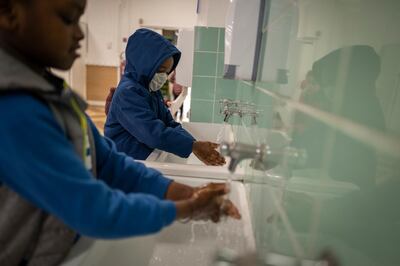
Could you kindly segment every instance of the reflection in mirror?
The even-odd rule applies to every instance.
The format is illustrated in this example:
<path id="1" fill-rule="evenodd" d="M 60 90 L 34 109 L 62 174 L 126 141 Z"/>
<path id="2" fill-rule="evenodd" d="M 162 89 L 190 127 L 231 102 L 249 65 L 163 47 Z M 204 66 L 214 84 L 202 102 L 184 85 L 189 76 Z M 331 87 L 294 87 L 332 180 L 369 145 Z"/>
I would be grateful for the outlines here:
<path id="1" fill-rule="evenodd" d="M 400 197 L 400 35 L 398 28 L 400 21 L 400 1 L 390 0 L 374 1 L 332 0 L 270 0 L 264 25 L 263 53 L 261 57 L 260 79 L 255 88 L 271 96 L 275 111 L 273 125 L 275 129 L 283 130 L 291 136 L 291 146 L 306 150 L 308 156 L 306 165 L 292 170 L 290 176 L 283 177 L 287 182 L 278 184 L 272 180 L 273 170 L 266 173 L 264 180 L 249 178 L 248 183 L 252 205 L 258 249 L 266 254 L 273 253 L 300 259 L 318 259 L 325 249 L 334 254 L 336 264 L 345 265 L 397 265 L 400 260 L 398 245 L 400 238 L 400 213 L 397 208 Z M 287 83 L 277 78 L 276 73 L 282 73 L 282 69 L 286 69 Z"/>

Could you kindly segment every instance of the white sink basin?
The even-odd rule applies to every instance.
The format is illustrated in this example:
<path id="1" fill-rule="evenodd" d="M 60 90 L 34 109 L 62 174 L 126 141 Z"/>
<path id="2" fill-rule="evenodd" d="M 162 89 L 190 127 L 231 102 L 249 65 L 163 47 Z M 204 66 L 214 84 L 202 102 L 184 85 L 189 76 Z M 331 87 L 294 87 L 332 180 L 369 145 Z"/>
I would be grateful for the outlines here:
<path id="1" fill-rule="evenodd" d="M 229 177 L 233 180 L 243 180 L 245 175 L 245 171 L 242 167 L 238 172 L 238 169 L 235 173 L 231 174 L 227 168 L 227 166 L 210 166 L 195 164 L 178 163 L 157 161 L 142 161 L 146 166 L 152 168 L 156 169 L 161 172 L 165 175 L 179 176 L 186 177 L 197 177 L 209 179 L 227 180 Z M 229 160 L 227 160 L 227 164 L 229 164 Z"/>
<path id="2" fill-rule="evenodd" d="M 234 174 L 231 174 L 228 169 L 229 162 L 230 158 L 226 158 L 227 162 L 225 166 L 205 166 L 193 153 L 187 158 L 183 158 L 167 152 L 159 151 L 155 151 L 144 163 L 149 167 L 155 168 L 166 175 L 183 176 L 189 176 L 216 179 L 226 179 L 230 177 L 234 180 L 243 180 L 246 174 L 246 166 L 249 164 L 250 160 L 245 161 L 238 165 Z M 197 139 L 197 140 L 204 141 L 216 142 L 219 132 L 223 129 L 223 124 L 201 123 L 194 123 L 184 123 L 181 125 Z M 262 143 L 268 143 L 277 146 L 285 146 L 289 141 L 286 135 L 283 132 L 264 129 L 257 129 L 259 137 L 264 135 L 265 139 L 259 141 Z M 241 126 L 237 129 L 243 131 L 248 130 Z M 250 142 L 255 140 L 240 140 L 242 142 Z M 230 126 L 228 130 L 233 130 Z"/>
<path id="3" fill-rule="evenodd" d="M 206 266 L 210 265 L 217 250 L 221 248 L 227 248 L 238 254 L 243 254 L 255 251 L 255 244 L 246 194 L 244 185 L 239 182 L 232 182 L 231 189 L 230 198 L 236 205 L 239 209 L 242 215 L 242 220 L 238 221 L 229 219 L 218 224 L 200 222 L 184 224 L 177 222 L 155 235 L 147 237 L 130 238 L 123 240 L 106 241 L 100 240 L 95 241 L 83 238 L 78 243 L 62 266 L 105 266 L 114 265 L 123 266 L 127 265 L 144 266 Z M 206 179 L 192 178 L 172 177 L 176 181 L 194 186 L 197 186 L 210 181 Z"/>

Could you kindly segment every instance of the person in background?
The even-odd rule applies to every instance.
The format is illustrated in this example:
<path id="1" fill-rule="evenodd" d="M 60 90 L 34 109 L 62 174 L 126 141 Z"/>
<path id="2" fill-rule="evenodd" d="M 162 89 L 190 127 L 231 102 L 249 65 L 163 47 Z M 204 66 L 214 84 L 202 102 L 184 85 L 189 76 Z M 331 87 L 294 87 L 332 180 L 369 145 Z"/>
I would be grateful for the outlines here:
<path id="1" fill-rule="evenodd" d="M 138 160 L 145 160 L 156 149 L 166 151 L 187 158 L 192 152 L 204 163 L 208 165 L 225 165 L 225 160 L 216 150 L 217 144 L 209 142 L 195 140 L 179 123 L 175 122 L 171 114 L 165 105 L 161 94 L 160 89 L 168 79 L 168 75 L 174 71 L 179 62 L 181 55 L 180 51 L 169 41 L 157 33 L 147 29 L 139 29 L 129 38 L 126 50 L 127 63 L 125 73 L 114 94 L 104 129 L 105 135 L 113 140 L 117 144 L 117 149 Z"/>
<path id="2" fill-rule="evenodd" d="M 343 117 L 352 121 L 380 131 L 385 131 L 384 116 L 379 101 L 376 95 L 375 83 L 380 73 L 380 57 L 371 46 L 363 45 L 355 45 L 353 46 L 343 47 L 331 52 L 314 63 L 311 71 L 307 75 L 308 86 L 303 91 L 301 99 L 303 103 L 327 112 Z M 323 123 L 302 113 L 298 113 L 295 119 L 296 128 L 293 134 L 293 145 L 307 150 L 308 154 L 307 167 L 312 168 L 322 167 L 325 152 L 330 154 L 328 172 L 331 178 L 338 180 L 351 182 L 362 188 L 367 188 L 375 185 L 375 178 L 377 159 L 376 151 L 346 135 L 327 126 Z M 343 77 L 339 76 L 344 59 L 348 60 Z M 327 150 L 326 146 L 327 141 L 333 141 L 332 149 Z"/>
<path id="3" fill-rule="evenodd" d="M 307 193 L 289 192 L 285 195 L 284 206 L 293 227 L 297 234 L 310 233 L 313 222 L 318 220 L 318 237 L 322 239 L 332 239 L 328 245 L 333 252 L 337 252 L 347 260 L 346 265 L 398 265 L 399 255 L 397 244 L 400 238 L 400 213 L 398 209 L 398 200 L 400 193 L 400 174 L 388 171 L 388 180 L 377 182 L 382 176 L 379 161 L 383 159 L 376 148 L 337 128 L 341 127 L 349 129 L 348 125 L 328 125 L 314 118 L 304 119 L 306 115 L 296 117 L 304 126 L 301 131 L 294 132 L 292 145 L 306 149 L 308 156 L 306 168 L 322 168 L 332 180 L 355 184 L 358 188 L 347 192 L 337 192 L 323 199 Z M 381 59 L 373 47 L 366 45 L 351 45 L 334 50 L 313 63 L 311 72 L 308 77 L 313 88 L 308 88 L 308 93 L 303 98 L 303 102 L 330 114 L 346 119 L 355 125 L 361 125 L 380 132 L 386 132 L 385 120 L 381 105 L 376 93 L 376 83 L 381 71 Z M 346 256 L 337 245 L 346 246 L 350 252 Z M 361 260 L 357 254 L 366 255 Z"/>
<path id="4" fill-rule="evenodd" d="M 80 235 L 104 239 L 122 238 L 154 233 L 178 219 L 202 219 L 217 222 L 221 216 L 230 216 L 239 219 L 241 215 L 232 203 L 222 198 L 228 189 L 222 184 L 209 184 L 203 187 L 195 188 L 174 182 L 122 153 L 117 152 L 113 142 L 101 136 L 90 119 L 85 114 L 86 103 L 67 86 L 65 82 L 48 71 L 49 68 L 68 70 L 78 55 L 79 43 L 84 37 L 79 25 L 79 20 L 85 9 L 86 0 L 0 0 L 0 7 L 0 205 L 0 264 L 9 266 L 28 265 L 54 266 L 61 263 Z"/>
<path id="5" fill-rule="evenodd" d="M 183 103 L 188 93 L 187 88 L 177 83 L 176 82 L 176 71 L 173 71 L 169 76 L 169 89 L 172 101 L 171 102 L 169 108 L 173 117 L 177 120 L 177 114 L 179 110 L 179 119 L 181 122 L 183 115 Z M 177 107 L 175 106 L 173 105 L 177 105 Z"/>
<path id="6" fill-rule="evenodd" d="M 115 87 L 111 87 L 109 91 L 109 93 L 106 99 L 105 108 L 105 114 L 107 115 L 109 112 L 110 107 L 113 95 L 114 95 L 116 89 Z"/>

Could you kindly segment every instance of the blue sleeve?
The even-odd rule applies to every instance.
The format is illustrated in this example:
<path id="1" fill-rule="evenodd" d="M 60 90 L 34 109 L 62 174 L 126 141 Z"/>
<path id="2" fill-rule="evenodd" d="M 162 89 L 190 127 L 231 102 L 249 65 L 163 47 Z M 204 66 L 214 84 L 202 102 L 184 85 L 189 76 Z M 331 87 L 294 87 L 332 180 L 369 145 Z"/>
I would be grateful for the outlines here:
<path id="1" fill-rule="evenodd" d="M 58 217 L 75 230 L 81 234 L 98 238 L 115 238 L 141 235 L 156 232 L 173 222 L 176 216 L 176 207 L 173 202 L 160 199 L 152 195 L 140 193 L 125 193 L 121 190 L 111 188 L 103 181 L 95 179 L 86 169 L 80 158 L 76 155 L 71 143 L 66 139 L 62 130 L 55 120 L 53 115 L 46 105 L 30 96 L 24 95 L 8 95 L 0 97 L 0 162 L 0 176 L 1 182 L 38 207 Z M 133 190 L 142 189 L 155 192 L 153 188 L 137 181 L 137 184 L 131 185 Z M 118 187 L 119 181 L 115 180 L 106 180 Z M 115 174 L 124 172 L 115 170 Z M 140 175 L 144 170 L 136 172 Z"/>
<path id="2" fill-rule="evenodd" d="M 135 88 L 120 88 L 120 92 L 114 102 L 116 108 L 114 108 L 116 118 L 123 127 L 134 137 L 151 148 L 155 148 L 175 154 L 181 157 L 187 157 L 191 154 L 194 138 L 181 127 L 170 127 L 163 121 L 157 118 L 156 114 L 152 110 L 145 96 L 135 90 Z"/>
<path id="3" fill-rule="evenodd" d="M 166 122 L 167 126 L 174 128 L 181 126 L 181 124 L 175 121 L 172 116 L 171 113 L 165 105 L 163 105 L 164 110 L 166 114 Z"/>
<path id="4" fill-rule="evenodd" d="M 170 127 L 175 128 L 175 130 L 179 130 L 182 134 L 187 136 L 189 138 L 193 138 L 191 139 L 195 140 L 193 136 L 187 131 L 183 128 L 181 124 L 175 121 L 172 116 L 171 113 L 165 105 L 163 105 L 163 108 L 165 108 L 165 111 L 167 115 L 167 125 Z"/>
<path id="5" fill-rule="evenodd" d="M 161 173 L 153 169 L 145 167 L 144 164 L 135 161 L 130 157 L 121 152 L 117 152 L 115 145 L 110 139 L 101 136 L 92 122 L 90 122 L 93 134 L 95 140 L 97 172 L 98 178 L 107 183 L 110 187 L 119 189 L 126 193 L 138 192 L 151 194 L 163 200 L 171 180 L 163 177 Z"/>

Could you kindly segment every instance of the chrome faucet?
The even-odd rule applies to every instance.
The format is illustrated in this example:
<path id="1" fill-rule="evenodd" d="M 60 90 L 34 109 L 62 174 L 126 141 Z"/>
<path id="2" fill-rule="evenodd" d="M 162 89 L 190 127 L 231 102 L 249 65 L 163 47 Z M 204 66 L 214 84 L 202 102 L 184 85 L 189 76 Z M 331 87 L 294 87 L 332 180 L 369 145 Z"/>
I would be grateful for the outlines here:
<path id="1" fill-rule="evenodd" d="M 262 145 L 258 146 L 250 145 L 251 144 L 235 143 L 227 144 L 229 143 L 222 143 L 220 146 L 220 151 L 223 156 L 227 156 L 231 158 L 228 168 L 231 173 L 234 173 L 238 164 L 243 160 L 248 159 L 261 160 L 263 153 L 264 148 Z"/>
<path id="2" fill-rule="evenodd" d="M 256 124 L 256 119 L 258 116 L 259 112 L 256 111 L 256 107 L 255 104 L 249 103 L 247 102 L 235 101 L 227 99 L 222 99 L 224 100 L 220 100 L 220 112 L 224 117 L 224 122 L 227 123 L 232 116 L 237 115 L 241 118 L 242 118 L 247 115 L 252 117 L 252 124 Z"/>
<path id="3" fill-rule="evenodd" d="M 220 146 L 220 151 L 223 156 L 227 156 L 231 158 L 228 168 L 231 173 L 235 172 L 238 165 L 241 161 L 248 159 L 252 159 L 250 166 L 254 168 L 254 169 L 266 171 L 271 169 L 279 165 L 283 165 L 289 167 L 304 165 L 307 159 L 306 151 L 287 146 L 285 147 L 274 147 L 264 144 L 258 145 L 254 145 L 239 143 L 222 143 Z"/>

